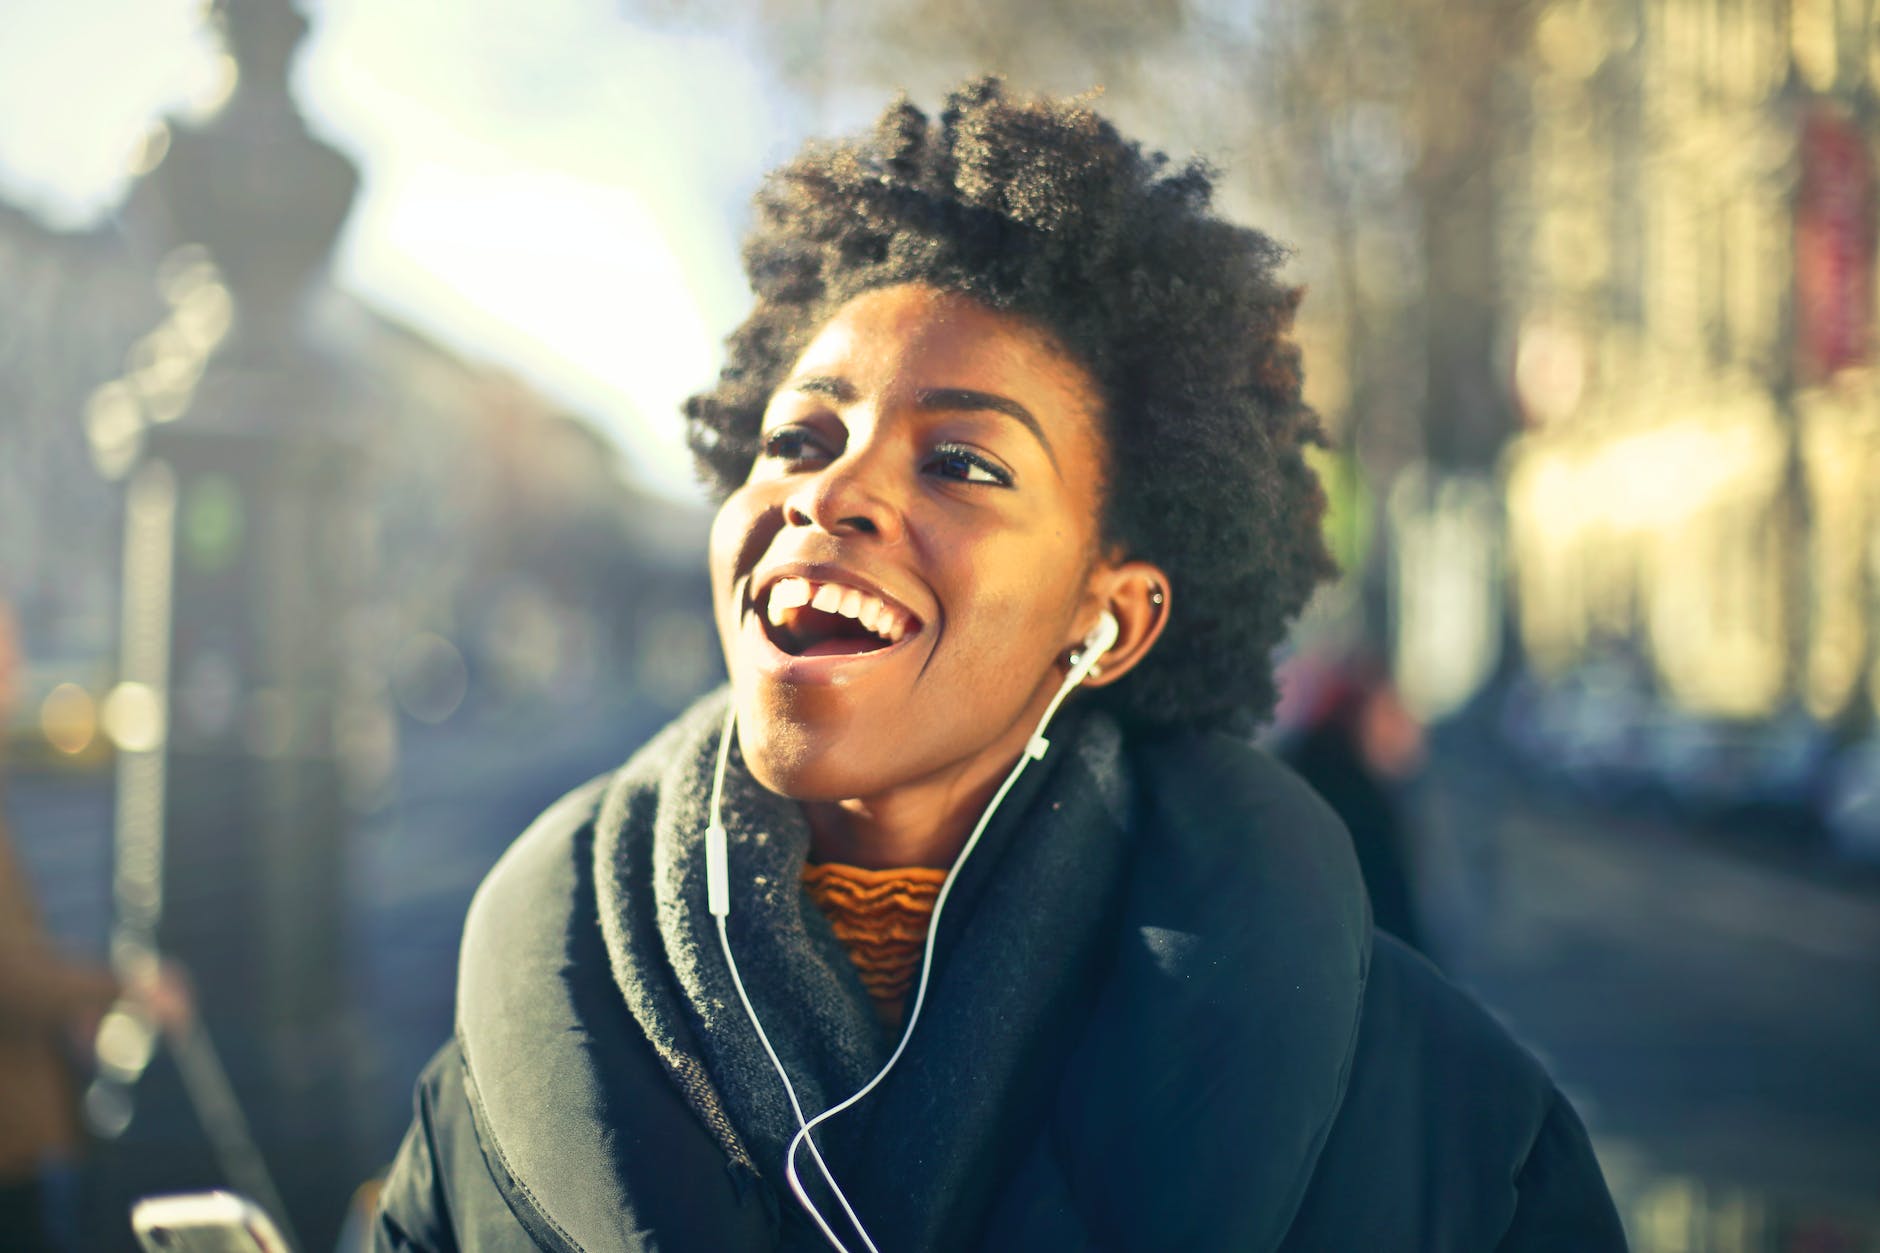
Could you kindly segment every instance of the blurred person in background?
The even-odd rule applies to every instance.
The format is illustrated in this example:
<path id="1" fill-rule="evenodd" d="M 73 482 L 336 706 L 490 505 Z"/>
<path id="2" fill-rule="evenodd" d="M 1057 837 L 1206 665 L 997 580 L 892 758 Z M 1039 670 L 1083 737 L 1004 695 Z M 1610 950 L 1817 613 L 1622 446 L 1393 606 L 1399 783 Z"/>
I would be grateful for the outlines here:
<path id="1" fill-rule="evenodd" d="M 19 651 L 13 615 L 0 601 L 0 1233 L 8 1250 L 50 1250 L 58 1220 L 49 1210 L 47 1179 L 71 1168 L 80 1145 L 73 1060 L 76 1050 L 89 1046 L 99 1020 L 118 995 L 118 982 L 104 966 L 57 953 L 41 927 L 27 875 L 15 854 L 5 822 L 5 742 L 19 698 Z"/>
<path id="2" fill-rule="evenodd" d="M 572 793 L 537 820 L 484 882 L 465 924 L 454 1036 L 419 1078 L 415 1118 L 387 1179 L 375 1240 L 380 1249 L 1275 1249 L 1612 1250 L 1624 1239 L 1583 1128 L 1544 1070 L 1471 1001 L 1372 921 L 1349 838 L 1310 790 L 1245 739 L 1274 703 L 1271 653 L 1330 564 L 1319 533 L 1324 497 L 1301 452 L 1319 438 L 1288 332 L 1299 293 L 1277 281 L 1280 247 L 1211 213 L 1209 172 L 1142 152 L 1081 101 L 1024 101 L 988 79 L 956 91 L 937 120 L 898 102 L 865 138 L 811 147 L 765 183 L 745 261 L 758 299 L 713 390 L 687 404 L 693 449 L 721 498 L 708 561 L 730 680 L 617 770 Z"/>
<path id="3" fill-rule="evenodd" d="M 68 1185 L 83 1146 L 77 1103 L 81 1059 L 89 1053 L 101 1019 L 126 990 L 105 965 L 60 953 L 42 928 L 26 872 L 16 855 L 5 822 L 6 735 L 19 695 L 19 650 L 11 611 L 0 601 L 0 1247 L 11 1253 L 34 1253 L 67 1247 L 72 1189 Z M 181 970 L 162 963 L 129 991 L 139 1010 L 164 1027 L 186 1023 L 193 1007 Z"/>
<path id="4" fill-rule="evenodd" d="M 1278 754 L 1328 803 L 1349 831 L 1373 910 L 1374 924 L 1420 952 L 1429 953 L 1417 903 L 1413 837 L 1400 790 L 1423 764 L 1424 748 L 1421 728 L 1402 703 L 1384 668 L 1373 659 L 1356 656 L 1333 664 L 1295 663 L 1289 676 L 1287 704 L 1295 705 L 1273 741 Z"/>
<path id="5" fill-rule="evenodd" d="M 0 1229 L 9 1250 L 54 1249 L 51 1230 L 59 1225 L 51 1210 L 45 1178 L 71 1170 L 80 1146 L 73 1061 L 76 1051 L 89 1046 L 99 1020 L 118 995 L 117 981 L 105 967 L 58 954 L 40 928 L 24 871 L 16 859 L 4 823 L 0 819 Z"/>

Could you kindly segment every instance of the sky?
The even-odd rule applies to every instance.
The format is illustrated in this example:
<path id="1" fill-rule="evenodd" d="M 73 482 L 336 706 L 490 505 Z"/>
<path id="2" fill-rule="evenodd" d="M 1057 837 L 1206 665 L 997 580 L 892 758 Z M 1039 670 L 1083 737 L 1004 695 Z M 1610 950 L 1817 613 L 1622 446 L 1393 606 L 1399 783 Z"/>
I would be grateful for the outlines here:
<path id="1" fill-rule="evenodd" d="M 361 166 L 361 192 L 334 261 L 340 286 L 471 358 L 507 367 L 595 422 L 625 449 L 636 478 L 683 494 L 693 482 L 676 406 L 714 377 L 720 343 L 748 299 L 736 256 L 746 206 L 760 172 L 791 151 L 805 126 L 734 32 L 702 34 L 634 27 L 610 0 L 302 0 L 313 27 L 295 67 L 294 92 L 311 129 Z M 218 42 L 200 25 L 201 0 L 7 0 L 0 8 L 0 195 L 58 229 L 85 229 L 109 218 L 127 191 L 134 154 L 156 118 L 202 116 L 226 88 Z"/>

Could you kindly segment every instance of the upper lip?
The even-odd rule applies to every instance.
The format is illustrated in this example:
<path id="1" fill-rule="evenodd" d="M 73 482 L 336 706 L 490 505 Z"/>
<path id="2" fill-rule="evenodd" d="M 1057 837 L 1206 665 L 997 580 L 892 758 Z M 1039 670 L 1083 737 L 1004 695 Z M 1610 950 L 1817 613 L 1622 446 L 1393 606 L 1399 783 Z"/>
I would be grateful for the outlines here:
<path id="1" fill-rule="evenodd" d="M 880 600 L 909 619 L 911 628 L 918 629 L 926 624 L 929 617 L 909 607 L 905 601 L 884 589 L 878 582 L 845 566 L 829 562 L 798 562 L 780 563 L 753 571 L 749 585 L 748 605 L 754 610 L 761 606 L 764 596 L 773 585 L 784 578 L 797 577 L 816 583 L 832 583 L 855 589 Z"/>

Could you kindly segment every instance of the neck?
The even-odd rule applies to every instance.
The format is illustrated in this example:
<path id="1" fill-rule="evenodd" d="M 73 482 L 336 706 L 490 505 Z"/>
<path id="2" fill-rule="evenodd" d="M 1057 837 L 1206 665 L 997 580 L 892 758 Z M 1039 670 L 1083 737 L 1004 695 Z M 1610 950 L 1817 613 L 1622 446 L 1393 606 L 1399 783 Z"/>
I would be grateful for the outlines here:
<path id="1" fill-rule="evenodd" d="M 817 861 L 842 863 L 870 869 L 888 869 L 913 866 L 947 869 L 953 864 L 999 781 L 997 777 L 966 786 L 963 781 L 901 789 L 882 797 L 806 803 L 804 807 L 811 829 L 811 855 Z"/>
<path id="2" fill-rule="evenodd" d="M 915 866 L 943 869 L 951 868 L 983 812 L 1028 743 L 1045 703 L 1030 707 L 1004 736 L 974 757 L 928 777 L 906 783 L 878 796 L 803 804 L 811 831 L 810 855 L 815 861 L 843 863 L 869 869 L 888 869 Z"/>

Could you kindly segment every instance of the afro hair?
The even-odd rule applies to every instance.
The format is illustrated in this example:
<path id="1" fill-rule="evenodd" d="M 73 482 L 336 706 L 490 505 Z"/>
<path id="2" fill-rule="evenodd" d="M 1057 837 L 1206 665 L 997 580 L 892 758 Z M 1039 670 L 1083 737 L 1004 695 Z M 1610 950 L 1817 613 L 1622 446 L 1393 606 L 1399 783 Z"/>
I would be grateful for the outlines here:
<path id="1" fill-rule="evenodd" d="M 1100 529 L 1111 551 L 1159 564 L 1172 584 L 1171 617 L 1163 637 L 1127 678 L 1092 695 L 1133 726 L 1251 726 L 1269 717 L 1275 698 L 1271 655 L 1316 585 L 1336 571 L 1320 533 L 1325 495 L 1302 454 L 1323 438 L 1316 416 L 1302 401 L 1300 355 L 1289 334 L 1301 292 L 1276 278 L 1286 251 L 1262 233 L 1225 222 L 1211 213 L 1212 173 L 1198 160 L 1179 167 L 1124 138 L 1082 100 L 1021 100 L 988 77 L 950 94 L 937 125 L 904 99 L 893 103 L 866 137 L 810 146 L 763 182 L 744 256 L 757 303 L 730 339 L 718 386 L 686 402 L 689 442 L 707 482 L 722 495 L 745 481 L 757 452 L 761 418 L 769 398 L 821 325 L 850 298 L 869 289 L 914 282 L 954 291 L 1047 328 L 1098 383 L 1110 455 Z"/>

